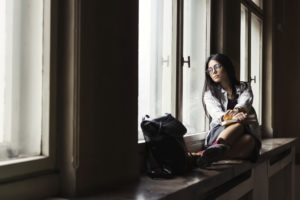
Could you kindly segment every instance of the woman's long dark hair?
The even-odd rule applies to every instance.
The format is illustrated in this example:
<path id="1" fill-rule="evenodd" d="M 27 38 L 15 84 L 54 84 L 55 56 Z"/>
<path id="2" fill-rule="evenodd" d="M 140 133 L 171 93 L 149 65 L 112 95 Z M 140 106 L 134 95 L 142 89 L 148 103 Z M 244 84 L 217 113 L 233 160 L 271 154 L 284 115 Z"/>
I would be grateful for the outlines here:
<path id="1" fill-rule="evenodd" d="M 205 71 L 206 72 L 209 66 L 208 65 L 211 60 L 214 60 L 219 62 L 225 70 L 227 73 L 231 84 L 232 92 L 232 93 L 235 98 L 236 94 L 236 91 L 235 86 L 240 84 L 240 82 L 236 79 L 234 66 L 233 65 L 230 59 L 226 55 L 222 54 L 214 54 L 210 56 L 209 56 L 206 62 Z M 221 105 L 223 110 L 225 111 L 225 107 L 224 109 L 222 102 L 225 100 L 221 92 L 221 87 L 219 83 L 215 83 L 212 79 L 208 73 L 205 73 L 205 81 L 203 90 L 202 95 L 202 101 L 205 112 L 205 114 L 209 117 L 204 100 L 204 95 L 206 91 L 211 91 L 212 96 L 213 96 L 219 101 Z"/>

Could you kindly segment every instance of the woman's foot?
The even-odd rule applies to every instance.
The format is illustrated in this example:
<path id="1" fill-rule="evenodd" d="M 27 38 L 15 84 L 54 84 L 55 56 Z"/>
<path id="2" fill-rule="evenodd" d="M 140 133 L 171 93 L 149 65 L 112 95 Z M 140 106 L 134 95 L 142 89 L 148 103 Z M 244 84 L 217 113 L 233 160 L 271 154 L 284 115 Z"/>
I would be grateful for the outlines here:
<path id="1" fill-rule="evenodd" d="M 202 150 L 198 152 L 194 152 L 191 154 L 198 156 L 202 156 L 203 154 L 206 150 L 205 148 L 204 150 Z M 211 146 L 213 146 L 217 144 L 218 144 L 218 143 L 217 139 Z"/>
<path id="2" fill-rule="evenodd" d="M 221 160 L 224 156 L 227 150 L 228 150 L 228 146 L 224 144 L 216 144 L 207 148 L 197 160 L 197 166 L 200 167 L 206 167 L 210 165 L 211 165 L 211 163 Z"/>

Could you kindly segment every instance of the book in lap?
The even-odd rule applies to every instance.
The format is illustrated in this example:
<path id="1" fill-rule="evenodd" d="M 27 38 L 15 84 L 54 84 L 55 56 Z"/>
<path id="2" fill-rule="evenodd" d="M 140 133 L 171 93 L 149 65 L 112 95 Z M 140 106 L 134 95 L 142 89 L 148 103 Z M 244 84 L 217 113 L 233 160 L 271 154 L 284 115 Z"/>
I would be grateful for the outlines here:
<path id="1" fill-rule="evenodd" d="M 243 122 L 243 123 L 248 124 L 257 123 L 256 115 L 255 114 L 251 114 L 247 116 L 247 117 Z M 222 126 L 227 126 L 231 124 L 236 123 L 237 121 L 233 119 L 228 119 L 230 120 L 226 120 L 221 123 Z"/>

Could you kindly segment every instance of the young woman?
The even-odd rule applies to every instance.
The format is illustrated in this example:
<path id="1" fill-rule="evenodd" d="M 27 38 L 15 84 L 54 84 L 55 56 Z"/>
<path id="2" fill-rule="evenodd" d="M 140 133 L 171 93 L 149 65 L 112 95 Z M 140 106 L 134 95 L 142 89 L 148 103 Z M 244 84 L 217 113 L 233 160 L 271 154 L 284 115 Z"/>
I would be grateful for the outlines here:
<path id="1" fill-rule="evenodd" d="M 214 54 L 207 59 L 206 66 L 206 76 L 202 98 L 205 111 L 210 120 L 210 129 L 205 142 L 206 149 L 200 153 L 201 155 L 197 161 L 199 166 L 206 166 L 216 161 L 223 159 L 249 159 L 253 161 L 257 159 L 261 145 L 260 138 L 258 135 L 258 124 L 256 118 L 256 123 L 249 124 L 247 121 L 247 116 L 255 114 L 255 118 L 257 117 L 252 106 L 253 96 L 251 88 L 249 84 L 244 82 L 239 82 L 236 78 L 234 68 L 231 61 L 226 55 L 220 54 Z M 232 119 L 237 122 L 229 125 L 222 126 L 222 122 L 227 119 Z"/>

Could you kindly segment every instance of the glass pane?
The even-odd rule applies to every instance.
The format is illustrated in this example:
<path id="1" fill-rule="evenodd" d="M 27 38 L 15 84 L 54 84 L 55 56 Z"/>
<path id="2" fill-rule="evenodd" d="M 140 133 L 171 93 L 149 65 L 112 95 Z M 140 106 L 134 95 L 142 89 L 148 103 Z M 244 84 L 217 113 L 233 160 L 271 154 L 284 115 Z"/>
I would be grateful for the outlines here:
<path id="1" fill-rule="evenodd" d="M 240 47 L 241 51 L 240 53 L 241 59 L 240 57 L 241 62 L 240 67 L 240 80 L 243 81 L 248 81 L 248 9 L 244 6 L 241 3 L 241 30 Z"/>
<path id="2" fill-rule="evenodd" d="M 138 107 L 139 111 L 138 116 L 139 138 L 143 138 L 141 133 L 140 124 L 142 118 L 146 113 L 152 117 L 156 117 L 165 113 L 174 113 L 173 95 L 173 91 L 175 72 L 172 67 L 175 67 L 174 57 L 175 58 L 173 49 L 175 44 L 172 40 L 174 31 L 173 30 L 172 0 L 140 0 L 139 3 L 139 95 L 138 100 L 139 104 Z"/>
<path id="3" fill-rule="evenodd" d="M 5 99 L 4 101 L 5 93 L 5 76 L 6 70 L 4 66 L 5 66 L 6 60 L 5 62 L 6 55 L 5 51 L 6 41 L 6 15 L 6 0 L 0 0 L 0 45 L 1 43 L 0 50 L 0 143 L 3 143 L 4 141 L 4 112 L 5 104 L 4 106 Z"/>
<path id="4" fill-rule="evenodd" d="M 42 116 L 42 98 L 43 75 L 44 71 L 43 66 L 44 57 L 43 53 L 43 49 L 45 45 L 43 27 L 48 23 L 44 21 L 44 3 L 40 0 L 29 0 L 25 1 L 19 0 L 0 0 L 0 77 L 0 145 L 1 149 L 0 160 L 4 160 L 8 159 L 41 154 Z"/>
<path id="5" fill-rule="evenodd" d="M 254 3 L 262 9 L 263 7 L 263 0 L 252 0 Z"/>
<path id="6" fill-rule="evenodd" d="M 256 15 L 252 14 L 251 17 L 251 79 L 255 79 L 251 81 L 252 91 L 253 89 L 254 98 L 253 105 L 258 115 L 259 121 L 261 125 L 261 108 L 262 80 L 262 22 Z"/>
<path id="7" fill-rule="evenodd" d="M 205 73 L 205 62 L 207 54 L 207 41 L 209 41 L 207 37 L 207 17 L 209 16 L 208 9 L 207 1 L 190 0 L 186 0 L 184 3 L 184 32 L 183 55 L 186 60 L 189 55 L 190 57 L 190 69 L 186 64 L 183 68 L 183 123 L 187 128 L 189 133 L 197 133 L 202 132 L 206 130 L 205 117 L 204 110 L 202 104 L 202 91 L 204 83 Z"/>

